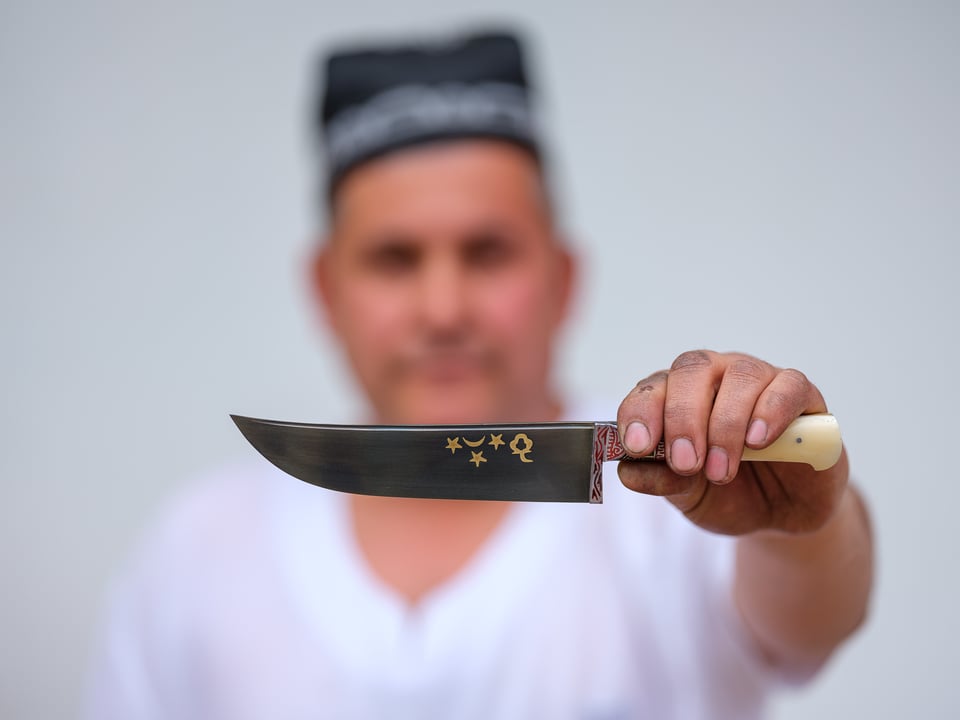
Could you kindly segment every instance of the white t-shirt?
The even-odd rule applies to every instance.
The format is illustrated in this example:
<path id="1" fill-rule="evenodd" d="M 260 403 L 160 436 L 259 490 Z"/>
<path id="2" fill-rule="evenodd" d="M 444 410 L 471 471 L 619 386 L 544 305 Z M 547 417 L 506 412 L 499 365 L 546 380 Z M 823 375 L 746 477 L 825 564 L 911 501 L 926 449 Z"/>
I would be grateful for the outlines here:
<path id="1" fill-rule="evenodd" d="M 90 693 L 87 716 L 101 720 L 301 720 L 369 718 L 613 720 L 631 718 L 680 719 L 759 718 L 767 691 L 778 682 L 752 647 L 731 598 L 732 540 L 698 530 L 664 500 L 630 493 L 618 482 L 615 464 L 607 464 L 604 505 L 518 503 L 468 565 L 412 609 L 371 573 L 354 541 L 346 496 L 313 487 L 285 475 L 263 461 L 210 479 L 179 498 L 151 535 L 115 591 Z"/>

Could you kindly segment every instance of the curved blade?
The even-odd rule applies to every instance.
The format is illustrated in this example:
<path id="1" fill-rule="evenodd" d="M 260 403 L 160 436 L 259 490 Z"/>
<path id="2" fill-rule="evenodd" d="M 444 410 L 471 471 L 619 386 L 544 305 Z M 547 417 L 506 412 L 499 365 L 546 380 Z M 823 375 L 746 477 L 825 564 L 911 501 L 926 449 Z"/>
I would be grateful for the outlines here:
<path id="1" fill-rule="evenodd" d="M 537 424 L 430 426 L 350 426 L 283 422 L 230 415 L 244 436 L 265 458 L 285 472 L 308 483 L 343 492 L 401 497 L 533 501 L 599 502 L 597 491 L 591 496 L 595 423 L 553 423 Z"/>

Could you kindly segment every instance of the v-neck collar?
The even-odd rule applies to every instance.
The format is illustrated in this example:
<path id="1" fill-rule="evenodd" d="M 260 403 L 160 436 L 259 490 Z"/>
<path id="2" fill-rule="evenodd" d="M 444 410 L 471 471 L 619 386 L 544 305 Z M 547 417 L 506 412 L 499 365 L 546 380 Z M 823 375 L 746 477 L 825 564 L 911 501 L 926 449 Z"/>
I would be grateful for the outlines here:
<path id="1" fill-rule="evenodd" d="M 487 540 L 456 573 L 429 592 L 414 606 L 375 576 L 355 539 L 347 496 L 278 477 L 273 530 L 284 579 L 290 585 L 290 597 L 302 617 L 322 639 L 322 645 L 347 666 L 367 674 L 371 672 L 412 689 L 433 675 L 436 664 L 457 656 L 455 645 L 465 642 L 465 634 L 475 636 L 481 644 L 507 623 L 518 598 L 534 581 L 531 571 L 538 558 L 545 557 L 571 516 L 566 508 L 520 503 L 513 505 Z M 549 522 L 542 522 L 546 513 L 552 514 Z"/>

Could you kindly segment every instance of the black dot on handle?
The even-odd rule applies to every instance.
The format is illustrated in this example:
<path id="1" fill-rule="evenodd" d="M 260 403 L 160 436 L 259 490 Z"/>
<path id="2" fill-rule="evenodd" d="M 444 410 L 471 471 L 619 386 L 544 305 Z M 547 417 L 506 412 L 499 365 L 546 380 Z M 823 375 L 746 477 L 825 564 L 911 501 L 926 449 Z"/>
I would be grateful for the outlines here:
<path id="1" fill-rule="evenodd" d="M 797 437 L 795 441 L 797 444 L 801 444 L 803 441 L 802 437 Z"/>

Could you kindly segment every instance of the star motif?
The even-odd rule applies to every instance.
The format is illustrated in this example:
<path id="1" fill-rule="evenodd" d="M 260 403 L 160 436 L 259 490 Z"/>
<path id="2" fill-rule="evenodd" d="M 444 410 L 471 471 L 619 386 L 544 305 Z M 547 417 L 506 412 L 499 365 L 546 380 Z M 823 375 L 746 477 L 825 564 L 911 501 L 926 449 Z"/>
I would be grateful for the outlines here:
<path id="1" fill-rule="evenodd" d="M 500 446 L 505 444 L 502 438 L 502 433 L 500 434 L 491 434 L 491 438 L 489 444 L 494 447 L 495 450 L 498 450 Z"/>
<path id="2" fill-rule="evenodd" d="M 483 457 L 483 451 L 477 452 L 471 451 L 472 456 L 469 462 L 473 462 L 477 468 L 481 462 L 487 462 L 486 458 Z"/>
<path id="3" fill-rule="evenodd" d="M 462 448 L 457 437 L 451 438 L 447 437 L 447 442 L 446 449 L 450 449 L 452 454 L 455 454 L 456 450 Z"/>

